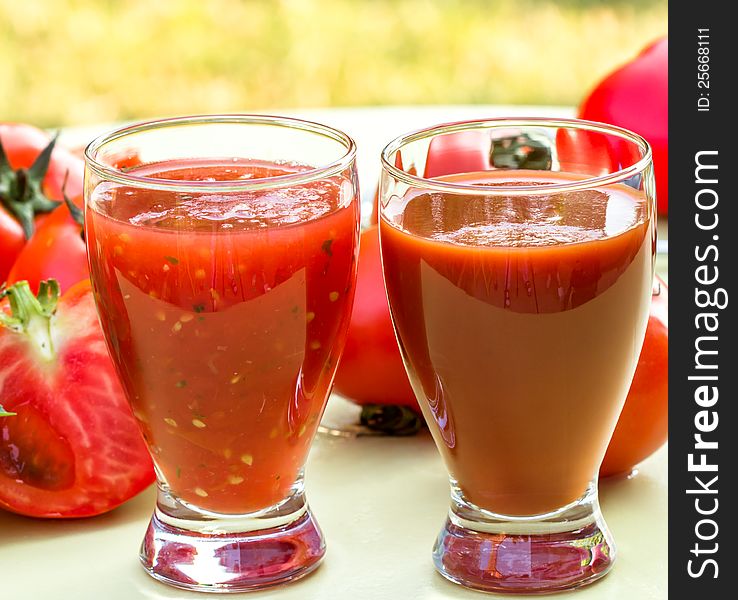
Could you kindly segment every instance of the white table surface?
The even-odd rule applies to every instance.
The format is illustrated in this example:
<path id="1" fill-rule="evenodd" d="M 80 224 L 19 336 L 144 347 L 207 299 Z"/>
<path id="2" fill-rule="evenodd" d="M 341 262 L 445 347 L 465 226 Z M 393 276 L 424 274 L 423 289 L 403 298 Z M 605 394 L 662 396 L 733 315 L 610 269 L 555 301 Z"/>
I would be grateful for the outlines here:
<path id="1" fill-rule="evenodd" d="M 255 599 L 386 600 L 421 600 L 483 598 L 481 594 L 451 584 L 435 573 L 429 552 L 448 510 L 448 485 L 440 459 L 428 433 L 411 438 L 317 438 L 308 461 L 306 482 L 309 501 L 327 539 L 328 551 L 322 566 L 313 574 L 295 584 L 247 595 Z M 109 514 L 92 519 L 69 521 L 46 521 L 29 519 L 0 511 L 0 600 L 103 600 L 213 597 L 174 589 L 152 580 L 138 564 L 137 551 L 154 505 L 155 491 L 151 488 Z M 597 584 L 555 597 L 582 600 L 664 600 L 667 596 L 667 453 L 664 447 L 641 465 L 639 474 L 630 480 L 606 481 L 601 486 L 602 510 L 616 541 L 619 556 L 611 573 Z M 279 111 L 335 125 L 353 136 L 359 145 L 359 167 L 365 199 L 371 199 L 379 169 L 378 151 L 397 134 L 438 122 L 493 116 L 571 116 L 571 108 L 475 106 L 471 107 L 420 107 Z M 64 131 L 65 142 L 79 146 L 100 130 L 99 126 Z M 341 411 L 342 404 L 334 401 L 332 411 Z"/>

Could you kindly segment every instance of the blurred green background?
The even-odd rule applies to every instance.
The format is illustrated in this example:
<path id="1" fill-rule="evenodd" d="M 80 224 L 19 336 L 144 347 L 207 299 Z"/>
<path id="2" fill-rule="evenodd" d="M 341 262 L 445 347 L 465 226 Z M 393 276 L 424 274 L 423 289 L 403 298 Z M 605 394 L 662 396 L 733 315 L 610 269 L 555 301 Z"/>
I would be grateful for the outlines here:
<path id="1" fill-rule="evenodd" d="M 161 0 L 0 0 L 0 120 L 26 121 L 49 127 L 188 113 L 355 105 L 484 103 L 577 105 L 596 81 L 609 70 L 630 58 L 652 39 L 666 33 L 667 0 Z"/>

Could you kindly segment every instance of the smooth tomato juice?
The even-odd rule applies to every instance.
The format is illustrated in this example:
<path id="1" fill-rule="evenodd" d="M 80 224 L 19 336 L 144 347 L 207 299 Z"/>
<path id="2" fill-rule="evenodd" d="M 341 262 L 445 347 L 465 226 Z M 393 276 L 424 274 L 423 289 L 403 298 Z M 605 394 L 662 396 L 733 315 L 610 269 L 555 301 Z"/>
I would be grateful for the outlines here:
<path id="1" fill-rule="evenodd" d="M 113 359 L 158 469 L 175 497 L 216 513 L 242 514 L 263 509 L 285 498 L 299 475 L 327 400 L 351 310 L 358 234 L 357 202 L 351 202 L 349 187 L 341 176 L 294 187 L 242 192 L 185 194 L 103 183 L 94 189 L 86 216 L 92 279 L 101 318 Z M 151 178 L 190 181 L 255 179 L 294 172 L 301 167 L 239 161 L 206 162 L 182 161 L 141 166 L 134 173 Z"/>
<path id="2" fill-rule="evenodd" d="M 549 512 L 575 501 L 585 493 L 603 457 L 634 373 L 647 320 L 651 293 L 654 233 L 645 195 L 621 184 L 602 189 L 526 196 L 468 196 L 433 192 L 408 195 L 381 218 L 381 242 L 386 285 L 397 335 L 421 407 L 452 478 L 465 500 L 501 515 L 531 515 Z M 478 184 L 534 185 L 574 180 L 576 176 L 548 172 L 507 170 L 459 175 L 442 179 Z"/>

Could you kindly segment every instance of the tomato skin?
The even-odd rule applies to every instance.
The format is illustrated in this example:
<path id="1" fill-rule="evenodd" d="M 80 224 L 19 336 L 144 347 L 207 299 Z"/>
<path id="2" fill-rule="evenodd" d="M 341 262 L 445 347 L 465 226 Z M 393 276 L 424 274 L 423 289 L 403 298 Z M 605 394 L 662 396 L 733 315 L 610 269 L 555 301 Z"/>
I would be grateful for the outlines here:
<path id="1" fill-rule="evenodd" d="M 13 265 L 17 257 L 25 246 L 26 240 L 21 226 L 16 219 L 0 205 L 0 283 L 5 280 Z"/>
<path id="2" fill-rule="evenodd" d="M 345 347 L 334 381 L 334 390 L 359 405 L 378 404 L 403 405 L 419 411 L 419 407 L 405 370 L 394 333 L 384 286 L 379 245 L 378 227 L 374 225 L 363 231 L 361 237 L 355 299 Z"/>
<path id="3" fill-rule="evenodd" d="M 562 128 L 557 130 L 556 139 L 556 147 L 560 170 L 564 172 L 582 174 L 590 177 L 605 175 L 619 170 L 617 159 L 607 142 L 607 137 L 599 133 L 581 129 L 566 129 Z"/>
<path id="4" fill-rule="evenodd" d="M 28 516 L 50 518 L 87 517 L 107 512 L 138 493 L 154 480 L 153 466 L 106 349 L 96 314 L 89 281 L 85 280 L 69 289 L 60 299 L 51 322 L 55 358 L 45 361 L 25 335 L 0 327 L 0 393 L 5 408 L 16 416 L 0 417 L 0 508 Z"/>
<path id="5" fill-rule="evenodd" d="M 441 135 L 432 139 L 429 147 L 425 167 L 424 178 L 431 178 L 468 172 L 487 171 L 490 167 L 490 149 L 491 141 L 488 132 L 481 130 L 470 130 Z"/>
<path id="6" fill-rule="evenodd" d="M 29 168 L 50 141 L 49 134 L 31 125 L 18 123 L 0 123 L 0 138 L 10 166 L 14 169 Z M 68 196 L 73 197 L 81 195 L 83 188 L 84 163 L 79 157 L 57 144 L 54 149 L 42 186 L 44 194 L 50 199 L 59 201 L 63 199 L 62 188 L 67 177 L 65 190 Z M 0 283 L 5 280 L 15 260 L 26 242 L 22 228 L 13 215 L 0 204 Z M 39 226 L 47 215 L 41 214 L 36 217 L 35 224 Z"/>
<path id="7" fill-rule="evenodd" d="M 21 280 L 26 280 L 35 294 L 41 281 L 53 278 L 58 281 L 62 291 L 89 277 L 86 248 L 82 235 L 82 227 L 72 217 L 66 205 L 61 205 L 49 214 L 20 252 L 7 278 L 9 285 Z M 82 209 L 82 197 L 73 202 Z"/>
<path id="8" fill-rule="evenodd" d="M 657 277 L 660 287 L 660 294 L 653 297 L 650 315 L 644 343 L 632 384 L 623 409 L 600 470 L 600 477 L 629 474 L 635 466 L 653 453 L 666 442 L 668 435 L 668 290 L 666 284 Z"/>
<path id="9" fill-rule="evenodd" d="M 606 77 L 598 84 L 581 105 L 578 114 L 580 118 L 618 125 L 642 135 L 652 146 L 658 209 L 659 214 L 667 214 L 668 210 L 668 38 L 662 38 L 651 44 L 632 60 Z"/>

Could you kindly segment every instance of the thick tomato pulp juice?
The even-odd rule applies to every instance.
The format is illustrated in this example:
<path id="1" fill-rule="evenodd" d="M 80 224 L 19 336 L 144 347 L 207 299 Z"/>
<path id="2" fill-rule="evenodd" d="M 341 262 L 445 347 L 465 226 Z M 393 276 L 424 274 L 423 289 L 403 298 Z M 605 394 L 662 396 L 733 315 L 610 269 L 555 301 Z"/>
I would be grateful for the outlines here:
<path id="1" fill-rule="evenodd" d="M 93 284 L 103 327 L 119 375 L 161 475 L 176 496 L 203 509 L 226 514 L 249 513 L 272 505 L 287 497 L 304 463 L 328 395 L 347 329 L 358 240 L 357 202 L 352 202 L 349 181 L 339 177 L 290 188 L 238 192 L 184 194 L 102 183 L 95 188 L 87 209 L 87 232 Z M 208 163 L 181 162 L 141 166 L 134 174 L 155 178 L 192 181 L 252 179 L 285 174 L 298 169 L 270 164 L 228 162 Z"/>
<path id="2" fill-rule="evenodd" d="M 603 457 L 630 384 L 645 331 L 651 292 L 654 237 L 649 208 L 643 194 L 621 184 L 602 189 L 526 196 L 467 196 L 442 193 L 413 193 L 385 212 L 381 221 L 381 241 L 386 284 L 397 334 L 416 394 L 452 478 L 466 500 L 486 510 L 505 515 L 539 515 L 567 505 L 584 494 Z M 479 184 L 532 185 L 563 182 L 577 178 L 563 174 L 525 171 L 501 171 L 453 176 L 456 181 Z"/>

